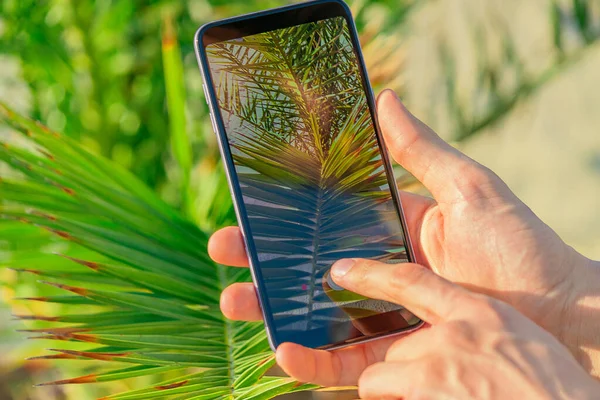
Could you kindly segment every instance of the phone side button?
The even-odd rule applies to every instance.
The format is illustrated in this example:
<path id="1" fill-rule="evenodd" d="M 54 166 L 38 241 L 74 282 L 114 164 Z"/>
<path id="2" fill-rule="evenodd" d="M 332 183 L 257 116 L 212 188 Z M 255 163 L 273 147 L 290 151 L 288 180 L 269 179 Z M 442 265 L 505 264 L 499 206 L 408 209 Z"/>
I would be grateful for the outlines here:
<path id="1" fill-rule="evenodd" d="M 215 134 L 216 136 L 217 132 L 217 129 L 215 120 L 214 116 L 211 111 L 209 114 L 213 131 Z"/>

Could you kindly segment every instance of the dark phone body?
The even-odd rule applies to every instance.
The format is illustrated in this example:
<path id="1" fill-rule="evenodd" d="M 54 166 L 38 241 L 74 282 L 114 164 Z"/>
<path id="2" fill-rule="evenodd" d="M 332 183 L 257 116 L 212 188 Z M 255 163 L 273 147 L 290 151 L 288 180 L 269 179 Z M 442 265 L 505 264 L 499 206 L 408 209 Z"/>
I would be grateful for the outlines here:
<path id="1" fill-rule="evenodd" d="M 342 0 L 317 0 L 213 22 L 203 26 L 196 32 L 195 45 L 198 60 L 205 84 L 204 89 L 211 113 L 211 121 L 219 143 L 238 221 L 243 234 L 253 279 L 263 314 L 270 345 L 275 350 L 279 344 L 290 341 L 314 348 L 332 349 L 418 329 L 423 323 L 415 317 L 405 317 L 407 310 L 401 314 L 399 309 L 390 308 L 390 304 L 367 299 L 351 302 L 345 301 L 337 302 L 335 298 L 337 288 L 326 278 L 327 272 L 320 266 L 318 291 L 312 276 L 311 296 L 319 292 L 320 299 L 329 296 L 331 306 L 319 317 L 326 322 L 314 322 L 308 321 L 304 327 L 294 330 L 293 326 L 302 326 L 301 316 L 284 313 L 285 309 L 274 312 L 273 301 L 268 295 L 281 292 L 296 296 L 306 285 L 300 288 L 286 287 L 284 292 L 273 287 L 279 284 L 275 277 L 269 282 L 270 276 L 279 272 L 288 273 L 283 266 L 279 271 L 263 268 L 269 261 L 260 260 L 252 229 L 259 227 L 256 215 L 249 216 L 247 208 L 254 209 L 263 205 L 248 204 L 248 184 L 240 176 L 248 176 L 240 162 L 234 161 L 242 158 L 233 137 L 230 119 L 231 111 L 224 111 L 223 87 L 227 88 L 229 84 L 222 84 L 217 88 L 213 74 L 221 73 L 215 65 L 211 71 L 211 61 L 209 53 L 218 45 L 232 54 L 237 42 L 248 38 L 246 57 L 255 56 L 251 41 L 254 37 L 286 29 L 293 34 L 293 28 L 309 24 L 343 23 L 343 36 L 350 41 L 365 98 L 371 125 L 366 126 L 374 131 L 381 164 L 383 173 L 389 187 L 389 199 L 402 237 L 403 261 L 410 262 L 415 261 L 391 167 L 376 120 L 374 96 L 370 87 L 353 20 L 348 6 Z M 368 251 L 354 248 L 340 253 L 343 257 L 356 254 L 360 257 L 367 257 Z M 251 145 L 259 139 L 253 134 L 241 137 Z M 281 247 L 295 241 L 291 236 L 287 241 L 277 241 Z M 353 304 L 367 304 L 367 313 Z M 243 89 L 246 101 L 249 97 L 249 90 Z M 340 137 L 347 134 L 340 131 L 335 134 Z M 286 298 L 290 305 L 298 303 Z M 393 255 L 385 259 L 391 260 Z"/>

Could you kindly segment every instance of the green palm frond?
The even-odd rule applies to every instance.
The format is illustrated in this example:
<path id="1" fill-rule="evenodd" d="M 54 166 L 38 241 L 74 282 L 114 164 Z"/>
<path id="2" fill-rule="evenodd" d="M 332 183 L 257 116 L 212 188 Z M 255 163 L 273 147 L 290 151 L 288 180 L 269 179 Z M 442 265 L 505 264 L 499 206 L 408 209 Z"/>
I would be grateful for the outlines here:
<path id="1" fill-rule="evenodd" d="M 219 98 L 223 99 L 221 106 L 225 111 L 238 115 L 246 121 L 253 133 L 260 137 L 264 135 L 289 135 L 283 138 L 297 146 L 315 133 L 316 117 L 324 128 L 329 128 L 327 124 L 341 119 L 335 117 L 335 113 L 347 113 L 360 97 L 353 88 L 360 84 L 357 68 L 342 18 L 327 25 L 313 24 L 301 25 L 281 31 L 268 33 L 233 45 L 226 44 L 216 45 L 212 52 L 217 52 L 219 57 L 215 59 L 215 67 L 219 69 Z M 321 134 L 322 140 L 334 140 L 329 135 Z M 332 55 L 335 55 L 336 63 L 331 65 Z M 240 96 L 248 96 L 248 100 L 241 100 Z M 304 143 L 305 150 L 311 146 Z M 244 93 L 240 94 L 241 85 Z"/>
<path id="2" fill-rule="evenodd" d="M 217 308 L 218 292 L 229 282 L 249 279 L 246 272 L 218 267 L 205 257 L 206 236 L 194 224 L 208 231 L 234 221 L 226 180 L 218 164 L 218 151 L 207 120 L 208 112 L 202 98 L 195 60 L 184 57 L 187 98 L 182 102 L 180 55 L 175 47 L 160 48 L 158 29 L 164 4 L 137 4 L 133 2 L 38 2 L 29 0 L 1 2 L 4 40 L 0 47 L 20 62 L 24 82 L 32 96 L 13 96 L 16 104 L 26 104 L 32 115 L 82 142 L 83 146 L 119 160 L 172 204 L 180 205 L 184 218 L 126 172 L 81 150 L 72 140 L 57 138 L 9 111 L 2 115 L 20 130 L 31 133 L 30 144 L 16 148 L 8 136 L 9 149 L 0 147 L 0 153 L 13 167 L 0 183 L 1 212 L 10 219 L 0 219 L 0 261 L 18 272 L 2 269 L 2 283 L 13 281 L 17 295 L 31 300 L 11 302 L 12 311 L 42 338 L 10 352 L 19 359 L 48 347 L 63 349 L 37 358 L 60 361 L 60 374 L 69 379 L 57 383 L 114 382 L 106 389 L 116 392 L 132 389 L 130 378 L 136 378 L 134 388 L 149 386 L 118 398 L 206 398 L 229 397 L 240 398 L 267 398 L 286 391 L 308 388 L 278 377 L 259 378 L 272 365 L 260 325 L 229 323 L 220 318 Z M 578 61 L 599 49 L 599 0 L 544 0 L 547 11 L 528 16 L 532 22 L 545 21 L 550 30 L 549 47 L 518 53 L 516 44 L 531 39 L 508 31 L 517 22 L 508 21 L 483 29 L 477 19 L 466 21 L 478 56 L 464 64 L 466 53 L 454 49 L 451 34 L 429 40 L 439 50 L 429 63 L 442 67 L 433 93 L 408 84 L 413 75 L 403 73 L 413 59 L 410 38 L 423 36 L 413 24 L 429 6 L 440 7 L 446 2 L 385 1 L 352 1 L 370 77 L 376 90 L 393 86 L 411 107 L 418 95 L 428 96 L 423 113 L 427 121 L 459 142 L 467 141 L 506 117 Z M 256 101 L 269 101 L 273 113 L 253 121 L 249 103 L 241 107 L 239 87 L 232 72 L 227 78 L 231 110 L 246 110 L 246 127 L 261 136 L 276 131 L 294 141 L 293 129 L 312 121 L 289 104 L 300 97 L 287 89 L 260 99 L 269 70 L 277 67 L 279 83 L 292 85 L 294 76 L 285 74 L 285 64 L 256 51 L 252 70 L 230 68 L 237 73 L 258 76 Z M 272 1 L 251 2 L 241 0 L 206 9 L 201 1 L 170 8 L 184 44 L 200 22 L 272 6 Z M 281 155 L 312 148 L 312 141 L 281 149 L 271 143 L 269 149 L 247 146 L 235 156 L 251 161 L 252 150 L 277 154 L 267 172 L 275 178 L 290 161 Z M 319 174 L 329 175 L 307 161 L 294 167 L 297 174 L 279 177 L 303 185 Z M 273 194 L 268 201 L 289 202 L 289 191 L 271 181 L 258 183 Z M 356 109 L 351 97 L 341 108 L 345 114 L 334 118 L 338 132 Z M 460 68 L 471 70 L 475 89 L 464 97 Z M 252 211 L 287 220 L 286 208 L 268 209 L 255 204 Z M 330 159 L 330 171 L 344 169 L 344 157 L 324 157 L 319 162 Z M 401 170 L 400 185 L 411 190 L 419 184 Z M 313 223 L 314 206 L 305 221 L 291 233 L 306 232 Z M 344 71 L 331 69 L 315 81 L 322 85 Z M 500 59 L 486 39 L 504 40 Z M 348 207 L 337 216 L 346 220 L 361 211 Z M 532 67 L 529 59 L 544 53 L 548 61 Z M 60 288 L 35 283 L 40 280 L 67 285 Z M 167 90 L 168 96 L 169 125 L 163 114 Z M 84 399 L 83 387 L 80 392 L 69 391 L 70 398 Z M 333 243 L 330 247 L 351 249 L 352 243 Z M 306 241 L 288 242 L 296 251 Z M 274 48 L 273 42 L 248 47 Z M 436 101 L 443 103 L 441 112 L 433 112 Z M 279 294 L 283 297 L 297 288 L 283 289 Z M 190 165 L 190 150 L 199 164 Z M 343 233 L 344 225 L 329 227 Z M 326 33 L 331 40 L 336 34 L 334 29 Z M 13 287 L 1 292 L 11 297 Z M 161 55 L 167 58 L 161 71 Z"/>
<path id="3" fill-rule="evenodd" d="M 242 399 L 267 399 L 288 391 L 308 389 L 288 378 L 264 376 L 275 363 L 261 324 L 230 322 L 222 316 L 218 307 L 220 291 L 232 282 L 249 279 L 247 270 L 226 268 L 214 264 L 206 254 L 207 235 L 164 203 L 150 190 L 129 173 L 103 158 L 90 154 L 73 141 L 19 115 L 1 105 L 0 117 L 26 138 L 24 147 L 4 145 L 0 148 L 0 159 L 20 174 L 15 178 L 1 180 L 2 205 L 0 212 L 3 218 L 40 227 L 71 243 L 71 247 L 83 251 L 69 251 L 61 257 L 24 268 L 21 260 L 7 261 L 7 265 L 39 276 L 42 281 L 56 288 L 53 293 L 33 300 L 63 304 L 71 311 L 64 315 L 24 315 L 19 318 L 44 322 L 44 327 L 28 330 L 37 338 L 79 343 L 77 351 L 68 346 L 54 349 L 52 354 L 37 358 L 56 359 L 93 359 L 116 365 L 115 369 L 51 383 L 59 384 L 109 381 L 147 375 L 174 376 L 147 388 L 109 397 L 116 399 L 210 399 L 219 398 Z"/>

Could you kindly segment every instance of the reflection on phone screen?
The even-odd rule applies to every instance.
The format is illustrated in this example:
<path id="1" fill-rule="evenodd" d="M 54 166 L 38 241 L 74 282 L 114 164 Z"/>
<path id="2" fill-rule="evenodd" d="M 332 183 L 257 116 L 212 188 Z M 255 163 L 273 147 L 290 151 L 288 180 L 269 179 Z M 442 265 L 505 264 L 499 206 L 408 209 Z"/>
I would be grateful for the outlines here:
<path id="1" fill-rule="evenodd" d="M 210 70 L 235 167 L 268 302 L 278 337 L 314 347 L 403 328 L 419 321 L 400 306 L 359 296 L 336 285 L 328 274 L 331 264 L 342 258 L 368 258 L 390 263 L 404 262 L 408 260 L 403 231 L 395 203 L 392 198 L 348 26 L 345 17 L 336 17 L 211 44 L 207 48 Z"/>

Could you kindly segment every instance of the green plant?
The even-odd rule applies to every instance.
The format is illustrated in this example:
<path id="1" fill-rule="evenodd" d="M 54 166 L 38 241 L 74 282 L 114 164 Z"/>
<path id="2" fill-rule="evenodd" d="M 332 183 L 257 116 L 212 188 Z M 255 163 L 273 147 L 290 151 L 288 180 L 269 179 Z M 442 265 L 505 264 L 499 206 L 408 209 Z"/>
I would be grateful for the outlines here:
<path id="1" fill-rule="evenodd" d="M 157 36 L 153 36 L 161 24 L 161 9 L 167 2 L 145 2 L 117 1 L 106 3 L 79 1 L 59 1 L 7 0 L 0 3 L 0 11 L 4 26 L 0 48 L 2 54 L 15 56 L 20 63 L 22 77 L 29 88 L 31 100 L 26 106 L 34 118 L 46 121 L 50 127 L 79 140 L 85 147 L 112 159 L 132 170 L 145 182 L 153 187 L 164 183 L 165 176 L 163 149 L 168 140 L 166 121 L 158 111 L 164 106 L 165 88 L 155 82 L 162 82 L 161 46 Z M 190 23 L 188 17 L 179 13 L 182 22 Z"/>
<path id="2" fill-rule="evenodd" d="M 42 2 L 9 0 L 1 2 L 2 36 L 0 51 L 18 58 L 23 68 L 23 77 L 31 89 L 31 116 L 49 123 L 94 152 L 98 151 L 126 166 L 151 188 L 143 198 L 136 200 L 138 214 L 126 213 L 144 228 L 135 232 L 145 237 L 158 231 L 155 215 L 148 212 L 146 202 L 158 202 L 156 192 L 181 210 L 180 220 L 208 231 L 234 221 L 224 177 L 220 170 L 204 106 L 193 57 L 176 60 L 178 51 L 171 51 L 171 67 L 166 79 L 182 79 L 176 62 L 182 63 L 187 77 L 185 94 L 177 89 L 178 82 L 165 84 L 161 61 L 168 49 L 160 51 L 159 28 L 167 7 L 178 29 L 183 56 L 193 53 L 188 39 L 202 21 L 282 4 L 274 0 L 246 1 L 134 2 L 123 0 L 109 2 L 61 1 Z M 127 183 L 124 188 L 96 175 L 100 190 L 82 197 L 77 193 L 67 194 L 55 185 L 80 186 L 81 180 L 72 183 L 70 176 L 31 175 L 51 172 L 58 161 L 43 158 L 28 142 L 14 136 L 1 136 L 10 146 L 1 153 L 26 171 L 14 174 L 0 165 L 3 180 L 0 189 L 3 211 L 16 212 L 27 225 L 15 220 L 0 219 L 1 264 L 20 270 L 17 279 L 11 271 L 2 270 L 2 280 L 8 274 L 18 293 L 47 301 L 15 301 L 13 310 L 27 320 L 27 326 L 47 330 L 71 325 L 113 323 L 116 331 L 131 324 L 143 327 L 124 313 L 107 318 L 112 306 L 91 307 L 93 301 L 79 296 L 62 296 L 57 288 L 35 283 L 39 279 L 81 287 L 92 287 L 110 292 L 141 291 L 151 300 L 149 292 L 108 274 L 48 254 L 51 250 L 78 259 L 121 266 L 129 271 L 145 270 L 146 255 L 133 266 L 122 264 L 102 254 L 80 245 L 93 237 L 85 230 L 69 233 L 68 240 L 37 226 L 56 230 L 57 224 L 77 222 L 68 229 L 84 226 L 95 236 L 130 225 L 101 207 L 124 211 L 120 202 L 95 203 L 116 191 L 135 192 Z M 548 0 L 548 15 L 535 15 L 530 18 L 548 20 L 553 47 L 545 53 L 548 62 L 531 67 L 528 54 L 518 53 L 513 46 L 524 38 L 511 36 L 503 25 L 484 32 L 475 19 L 468 27 L 478 45 L 477 59 L 466 63 L 476 65 L 474 92 L 464 94 L 457 78 L 464 55 L 455 51 L 445 37 L 439 39 L 440 57 L 431 63 L 442 66 L 443 79 L 431 101 L 443 103 L 447 118 L 451 137 L 464 142 L 512 113 L 520 104 L 546 86 L 548 81 L 598 48 L 598 0 Z M 376 90 L 391 85 L 410 103 L 413 92 L 402 85 L 407 78 L 401 74 L 406 57 L 405 39 L 411 36 L 411 19 L 427 1 L 398 3 L 397 1 L 355 2 L 354 6 L 368 67 Z M 127 390 L 122 378 L 161 370 L 129 371 L 122 374 L 103 374 L 102 363 L 92 358 L 62 353 L 41 358 L 67 359 L 60 367 L 61 375 L 97 374 L 78 381 L 111 381 L 109 392 Z M 166 124 L 164 99 L 169 85 L 186 98 L 188 117 L 185 126 L 194 157 L 191 168 L 184 155 L 177 160 L 174 148 L 185 141 L 183 129 Z M 62 340 L 64 349 L 80 351 L 96 346 L 70 337 L 59 330 L 39 335 Z M 187 368 L 168 363 L 157 379 L 183 382 Z M 505 39 L 501 58 L 494 58 L 483 36 Z M 79 171 L 78 162 L 96 160 L 93 156 L 72 158 L 70 152 L 59 162 Z M 203 268 L 221 270 L 226 279 L 247 278 L 241 271 L 226 271 L 207 263 Z M 37 354 L 47 341 L 28 341 L 26 352 Z M 71 363 L 86 367 L 69 367 L 69 358 L 93 359 L 92 363 Z M 133 388 L 156 384 L 157 380 L 135 381 Z M 402 186 L 415 186 L 410 176 L 401 174 Z M 176 197 L 186 185 L 191 195 L 186 199 Z M 175 324 L 161 336 L 171 335 L 181 324 Z M 184 113 L 171 102 L 168 111 Z M 436 126 L 435 113 L 424 118 Z M 62 316 L 70 310 L 81 320 Z M 60 211 L 61 220 L 46 219 Z M 176 195 L 166 195 L 165 182 Z M 163 294 L 154 294 L 159 301 L 170 298 Z M 66 149 L 79 146 L 71 139 Z M 394 29 L 381 32 L 381 26 L 390 26 Z M 206 243 L 195 238 L 199 248 Z M 176 173 L 165 174 L 165 166 Z M 62 150 L 62 138 L 55 145 Z M 43 163 L 39 169 L 31 161 Z M 151 260 L 165 261 L 152 255 Z M 94 84 L 91 92 L 86 82 Z M 25 144 L 25 152 L 17 143 Z"/>
<path id="3" fill-rule="evenodd" d="M 180 215 L 157 199 L 156 191 L 181 210 L 182 220 L 191 227 L 197 225 L 209 232 L 214 228 L 235 223 L 225 177 L 218 162 L 217 149 L 208 125 L 190 124 L 190 114 L 198 121 L 207 115 L 200 90 L 189 83 L 198 74 L 194 59 L 181 57 L 178 37 L 190 37 L 199 22 L 190 22 L 186 11 L 180 7 L 147 6 L 120 0 L 100 10 L 92 3 L 53 2 L 34 7 L 33 3 L 8 1 L 2 4 L 4 28 L 2 51 L 20 57 L 24 77 L 32 92 L 31 112 L 35 118 L 50 121 L 52 125 L 66 131 L 54 145 L 59 150 L 68 142 L 85 156 L 76 157 L 69 150 L 61 160 L 46 158 L 31 143 L 31 139 L 4 131 L 0 132 L 3 148 L 1 203 L 0 236 L 1 266 L 13 268 L 1 270 L 5 296 L 17 317 L 24 320 L 36 340 L 24 342 L 10 352 L 14 359 L 42 352 L 49 340 L 61 340 L 63 351 L 84 353 L 93 357 L 62 353 L 33 357 L 46 373 L 36 373 L 36 381 L 83 375 L 82 379 L 61 379 L 59 383 L 112 382 L 87 389 L 71 384 L 63 395 L 85 399 L 147 386 L 156 388 L 169 379 L 177 383 L 185 380 L 188 369 L 172 360 L 163 362 L 165 367 L 128 370 L 115 374 L 107 366 L 128 364 L 101 362 L 89 353 L 91 336 L 71 336 L 81 329 L 94 329 L 84 333 L 93 335 L 104 324 L 110 329 L 102 334 L 111 335 L 132 324 L 156 333 L 153 325 L 140 325 L 127 312 L 106 313 L 113 308 L 79 296 L 61 296 L 55 286 L 38 284 L 38 280 L 109 292 L 140 291 L 139 287 L 119 280 L 104 271 L 94 272 L 89 268 L 49 253 L 56 252 L 69 257 L 109 265 L 116 264 L 108 248 L 98 252 L 85 247 L 91 238 L 86 230 L 56 230 L 56 224 L 64 224 L 77 214 L 77 218 L 86 217 L 85 228 L 106 229 L 106 218 L 118 220 L 116 215 L 106 216 L 106 210 L 94 209 L 100 203 L 118 213 L 119 197 L 104 197 L 102 190 L 114 193 L 113 185 L 98 175 L 94 181 L 105 185 L 94 188 L 92 197 L 82 197 L 83 192 L 66 189 L 86 182 L 79 173 L 80 161 L 90 161 L 88 154 L 98 152 L 129 168 L 152 188 L 142 189 L 143 202 L 158 204 L 169 215 Z M 155 223 L 146 207 L 120 210 L 138 224 L 135 229 L 147 237 L 155 228 L 169 236 L 169 230 Z M 209 19 L 229 15 L 239 5 L 240 12 L 269 7 L 269 2 L 248 4 L 242 1 L 202 16 Z M 140 124 L 136 133 L 121 129 L 122 113 L 110 114 L 115 104 L 126 104 L 128 116 L 135 115 Z M 145 49 L 137 67 L 119 72 L 111 69 L 112 60 L 131 60 L 137 49 Z M 268 395 L 307 388 L 276 379 Z M 246 272 L 222 270 L 223 275 L 210 277 L 216 280 L 250 279 Z M 157 257 L 134 249 L 140 268 L 147 269 L 146 262 Z M 120 158 L 122 146 L 130 146 L 136 157 L 129 163 Z M 162 64 L 155 45 L 160 43 L 156 27 L 163 20 Z M 163 327 L 162 339 L 177 333 L 183 323 Z M 192 243 L 206 262 L 205 239 Z M 78 76 L 91 77 L 94 91 L 89 92 Z M 189 385 L 170 390 L 187 399 Z M 86 199 L 74 213 L 69 198 Z M 162 163 L 163 159 L 170 177 L 165 191 Z M 58 172 L 53 168 L 59 160 L 71 173 Z M 119 190 L 144 187 L 140 182 L 132 186 L 128 180 Z M 26 163 L 35 167 L 29 174 L 17 171 Z M 95 352 L 118 350 L 118 346 L 100 346 Z M 147 153 L 149 141 L 163 153 Z M 56 219 L 56 207 L 67 213 L 66 219 Z M 146 292 L 147 301 L 165 294 Z M 163 104 L 165 94 L 169 119 L 164 118 Z M 91 115 L 104 115 L 97 127 Z M 116 170 L 120 169 L 105 159 L 101 164 Z M 184 55 L 191 52 L 188 41 L 184 41 Z M 387 76 L 378 73 L 378 83 L 384 84 Z M 217 315 L 215 295 L 213 291 L 212 312 Z M 118 222 L 109 229 L 121 229 L 124 221 Z M 135 330 L 125 330 L 126 336 L 136 337 Z M 28 299 L 12 300 L 13 292 Z M 370 37 L 366 42 L 381 45 L 376 38 Z M 169 393 L 162 390 L 155 395 L 161 399 Z M 218 281 L 216 291 L 223 287 L 226 281 Z M 39 389 L 27 396 L 47 393 Z M 261 371 L 273 364 L 270 358 Z M 91 362 L 68 362 L 75 358 Z M 142 320 L 149 315 L 135 312 Z M 176 349 L 165 342 L 163 349 Z M 243 385 L 236 384 L 237 397 Z M 77 62 L 90 59 L 92 65 Z M 9 116 L 25 120 L 9 111 Z M 137 397 L 146 398 L 146 392 L 141 392 Z M 153 272 L 162 277 L 163 269 Z M 119 36 L 119 41 L 104 40 Z M 169 265 L 158 257 L 161 266 Z M 171 147 L 163 145 L 170 138 Z M 190 163 L 189 151 L 195 156 Z M 218 268 L 210 263 L 205 268 Z M 78 46 L 80 38 L 86 46 Z M 184 84 L 184 70 L 188 78 Z"/>
<path id="4" fill-rule="evenodd" d="M 33 330 L 40 338 L 88 343 L 90 347 L 84 350 L 55 349 L 56 354 L 42 357 L 86 359 L 125 363 L 128 367 L 52 383 L 102 382 L 143 375 L 160 374 L 178 371 L 178 376 L 147 388 L 108 397 L 116 399 L 181 398 L 207 399 L 212 398 L 266 399 L 281 393 L 309 389 L 309 385 L 299 385 L 289 378 L 264 376 L 274 362 L 261 324 L 232 322 L 224 319 L 218 308 L 219 291 L 234 281 L 248 279 L 247 270 L 226 268 L 214 264 L 206 254 L 207 235 L 164 203 L 149 189 L 129 173 L 101 157 L 90 154 L 70 138 L 59 135 L 1 106 L 1 117 L 34 144 L 34 149 L 6 145 L 0 148 L 0 159 L 24 175 L 25 179 L 3 180 L 1 185 L 4 204 L 1 210 L 3 217 L 42 227 L 64 239 L 93 251 L 87 254 L 92 258 L 78 259 L 67 254 L 30 269 L 48 284 L 68 293 L 47 296 L 33 300 L 68 304 L 73 313 L 60 316 L 22 316 L 24 318 L 51 322 L 49 327 Z"/>

